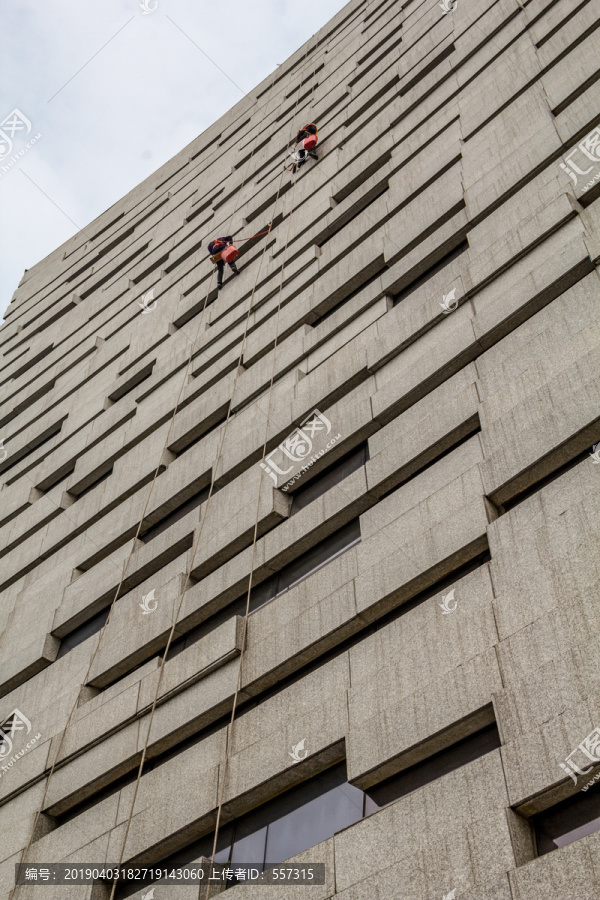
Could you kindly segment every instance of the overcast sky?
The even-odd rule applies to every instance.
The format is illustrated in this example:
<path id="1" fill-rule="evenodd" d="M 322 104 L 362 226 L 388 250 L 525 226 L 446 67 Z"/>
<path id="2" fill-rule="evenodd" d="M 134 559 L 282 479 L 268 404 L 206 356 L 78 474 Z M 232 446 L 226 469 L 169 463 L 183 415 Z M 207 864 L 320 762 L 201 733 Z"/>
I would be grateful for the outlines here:
<path id="1" fill-rule="evenodd" d="M 0 162 L 0 315 L 4 312 L 24 272 L 73 235 L 178 152 L 277 67 L 346 4 L 346 0 L 232 0 L 228 3 L 196 0 L 3 0 L 0 132 L 0 157 L 7 153 L 6 136 L 14 146 Z M 11 117 L 16 108 L 26 119 Z M 143 4 L 153 11 L 144 14 Z"/>

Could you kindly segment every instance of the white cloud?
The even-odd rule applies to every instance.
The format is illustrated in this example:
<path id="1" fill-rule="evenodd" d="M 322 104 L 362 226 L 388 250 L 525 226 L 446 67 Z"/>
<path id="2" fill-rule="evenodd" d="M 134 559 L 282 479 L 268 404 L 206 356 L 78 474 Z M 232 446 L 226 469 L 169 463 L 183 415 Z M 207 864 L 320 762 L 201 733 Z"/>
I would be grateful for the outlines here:
<path id="1" fill-rule="evenodd" d="M 345 0 L 256 0 L 249 2 L 212 3 L 207 0 L 158 0 L 157 11 L 144 15 L 137 0 L 55 0 L 47 5 L 32 0 L 5 0 L 3 47 L 5 77 L 0 109 L 0 121 L 17 106 L 32 122 L 31 135 L 43 135 L 6 173 L 0 169 L 0 201 L 3 211 L 0 227 L 0 313 L 5 309 L 24 272 L 146 178 L 228 110 L 244 95 L 232 82 L 249 92 L 345 5 Z M 230 78 L 221 73 L 193 43 L 196 43 Z M 26 138 L 16 135 L 15 151 L 24 146 Z"/>

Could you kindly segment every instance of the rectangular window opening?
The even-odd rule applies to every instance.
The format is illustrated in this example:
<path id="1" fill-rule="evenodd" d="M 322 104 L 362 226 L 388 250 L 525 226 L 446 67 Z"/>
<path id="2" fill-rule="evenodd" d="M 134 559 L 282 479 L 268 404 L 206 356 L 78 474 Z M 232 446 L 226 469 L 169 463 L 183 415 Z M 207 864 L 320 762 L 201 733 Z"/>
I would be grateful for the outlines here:
<path id="1" fill-rule="evenodd" d="M 102 629 L 108 619 L 109 607 L 97 614 L 86 622 L 76 628 L 62 639 L 57 657 L 57 660 L 63 657 L 77 646 Z"/>
<path id="2" fill-rule="evenodd" d="M 36 355 L 26 361 L 28 362 L 12 373 L 11 378 L 15 380 L 27 372 L 30 372 L 32 368 L 49 354 L 51 353 L 54 348 L 54 342 Z"/>
<path id="3" fill-rule="evenodd" d="M 469 736 L 432 755 L 399 773 L 366 790 L 367 798 L 366 810 L 367 814 L 375 811 L 500 747 L 501 743 L 496 721 Z"/>
<path id="4" fill-rule="evenodd" d="M 366 281 L 359 286 L 356 290 L 340 300 L 316 318 L 311 324 L 314 329 L 319 326 L 325 321 L 364 290 L 372 283 L 380 277 L 381 273 L 380 270 L 374 274 Z"/>
<path id="5" fill-rule="evenodd" d="M 404 289 L 399 293 L 393 297 L 393 305 L 395 306 L 405 299 L 435 275 L 441 271 L 448 265 L 458 258 L 469 249 L 469 241 L 466 239 L 435 263 L 421 275 L 412 282 Z"/>
<path id="6" fill-rule="evenodd" d="M 106 255 L 116 248 L 119 244 L 128 238 L 134 233 L 136 226 L 134 225 L 128 228 L 118 236 L 116 237 L 98 251 L 99 256 L 102 257 Z"/>
<path id="7" fill-rule="evenodd" d="M 179 520 L 192 511 L 200 506 L 208 497 L 210 489 L 209 484 L 182 503 L 169 513 L 157 522 L 149 527 L 144 533 L 139 535 L 139 539 L 144 543 L 148 543 L 158 536 Z M 213 497 L 217 488 L 216 484 L 213 490 Z"/>
<path id="8" fill-rule="evenodd" d="M 530 821 L 534 831 L 537 855 L 541 856 L 574 842 L 586 836 L 600 831 L 600 790 L 594 788 L 588 792 L 581 791 L 544 811 L 533 816 Z"/>
<path id="9" fill-rule="evenodd" d="M 36 450 L 53 439 L 62 430 L 62 426 L 67 417 L 65 415 L 61 420 L 39 435 L 34 437 L 23 447 L 19 451 L 15 451 L 7 456 L 5 465 L 0 464 L 0 471 L 4 472 L 9 470 L 20 463 Z"/>
<path id="10" fill-rule="evenodd" d="M 183 438 L 168 448 L 178 456 L 179 456 L 197 444 L 209 434 L 222 426 L 227 420 L 228 411 L 226 409 L 216 420 L 203 430 L 196 434 L 192 432 L 189 439 Z"/>
<path id="11" fill-rule="evenodd" d="M 590 450 L 587 448 L 529 487 L 503 503 L 499 509 L 501 514 L 508 512 L 581 463 L 589 456 Z M 490 498 L 492 503 L 496 506 L 498 505 Z"/>
<path id="12" fill-rule="evenodd" d="M 114 463 L 109 469 L 88 485 L 82 490 L 79 494 L 75 495 L 77 500 L 84 496 L 93 490 L 93 489 L 106 480 L 112 475 L 114 467 Z"/>
<path id="13" fill-rule="evenodd" d="M 326 235 L 317 246 L 321 249 L 340 232 L 364 213 L 366 216 L 366 211 L 372 205 L 384 194 L 389 190 L 389 184 L 386 176 L 384 181 L 371 190 L 359 201 L 355 204 L 353 214 L 343 216 L 333 224 Z M 374 228 L 365 224 L 365 236 L 367 236 Z M 380 224 L 376 224 L 375 228 L 379 228 Z"/>
<path id="14" fill-rule="evenodd" d="M 293 494 L 291 513 L 293 515 L 308 505 L 331 488 L 342 481 L 365 464 L 369 458 L 368 442 L 365 441 L 332 463 L 309 481 L 302 481 L 300 487 Z"/>
<path id="15" fill-rule="evenodd" d="M 367 266 L 352 279 L 344 284 L 331 296 L 329 305 L 323 304 L 315 308 L 315 318 L 311 324 L 316 325 L 327 315 L 327 312 L 335 306 L 340 307 L 344 302 L 352 299 L 369 284 L 382 274 L 388 267 L 384 260 L 383 255 L 380 255 Z"/>
<path id="16" fill-rule="evenodd" d="M 418 476 L 428 469 L 435 465 L 445 457 L 452 453 L 459 447 L 470 440 L 476 434 L 481 433 L 481 423 L 477 412 L 473 417 L 466 422 L 464 427 L 467 429 L 467 433 L 458 438 L 453 433 L 450 438 L 455 437 L 454 441 L 445 449 L 441 451 L 438 450 L 437 455 L 423 463 L 417 468 L 410 471 L 409 475 L 399 479 L 397 483 L 392 485 L 389 489 L 379 496 L 379 502 L 384 500 L 401 488 L 405 486 L 407 482 Z"/>
<path id="17" fill-rule="evenodd" d="M 121 273 L 123 269 L 131 265 L 134 259 L 142 254 L 147 250 L 149 243 L 148 243 L 133 252 L 128 258 L 123 261 L 113 269 L 112 269 L 86 290 L 81 292 L 81 300 L 85 300 L 89 296 L 106 284 L 110 280 L 117 277 Z"/>
<path id="18" fill-rule="evenodd" d="M 138 371 L 130 376 L 131 377 L 108 395 L 108 399 L 115 403 L 136 388 L 140 384 L 151 376 L 154 367 L 156 363 L 156 357 Z M 126 372 L 128 367 L 127 367 L 120 373 L 121 377 Z"/>
<path id="19" fill-rule="evenodd" d="M 317 544 L 251 590 L 250 603 L 250 612 L 253 612 L 298 584 L 325 566 L 360 542 L 360 521 L 357 517 Z"/>
<path id="20" fill-rule="evenodd" d="M 219 830 L 215 859 L 215 864 L 233 866 L 251 863 L 261 870 L 266 870 L 331 837 L 336 833 L 362 819 L 365 813 L 364 793 L 348 783 L 345 760 L 309 778 L 224 825 Z M 180 868 L 203 858 L 212 858 L 214 830 L 166 858 L 154 867 Z M 120 883 L 115 896 L 122 900 L 151 884 L 149 880 L 145 882 Z M 236 883 L 235 879 L 226 883 L 229 888 Z"/>

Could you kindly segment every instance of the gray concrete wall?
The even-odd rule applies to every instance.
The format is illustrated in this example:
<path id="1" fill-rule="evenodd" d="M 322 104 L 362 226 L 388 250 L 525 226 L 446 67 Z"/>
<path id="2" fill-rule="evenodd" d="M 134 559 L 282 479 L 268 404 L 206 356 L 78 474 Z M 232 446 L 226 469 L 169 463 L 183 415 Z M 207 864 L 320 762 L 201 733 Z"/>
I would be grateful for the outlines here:
<path id="1" fill-rule="evenodd" d="M 16 861 L 42 862 L 157 862 L 213 829 L 221 797 L 225 820 L 238 816 L 343 758 L 351 784 L 366 790 L 496 720 L 502 747 L 410 793 L 297 857 L 327 865 L 326 884 L 292 894 L 317 900 L 439 900 L 452 891 L 462 900 L 592 900 L 600 895 L 600 831 L 536 858 L 530 817 L 579 791 L 558 765 L 600 722 L 598 652 L 600 466 L 591 449 L 600 442 L 600 49 L 598 0 L 576 7 L 567 0 L 460 0 L 448 14 L 433 0 L 354 0 L 223 118 L 93 223 L 23 275 L 0 333 L 1 535 L 0 720 L 18 708 L 42 737 L 0 775 L 0 900 L 11 897 Z M 336 445 L 313 465 L 316 473 L 367 440 L 369 462 L 298 512 L 259 464 L 317 408 L 330 421 Z M 358 517 L 362 540 L 244 620 L 234 602 L 261 583 Z M 271 219 L 274 231 L 244 254 L 218 296 L 206 245 L 218 233 L 258 232 Z M 283 172 L 287 142 L 307 120 L 319 123 L 319 157 L 293 177 Z M 65 654 L 60 641 L 110 607 L 109 623 Z M 146 543 L 143 534 L 204 488 L 201 501 Z M 200 638 L 160 667 L 164 647 L 207 622 Z M 43 898 L 97 897 L 91 887 L 46 887 Z M 279 900 L 293 889 L 238 886 L 231 893 Z M 118 780 L 137 771 L 144 747 L 148 758 L 133 807 L 134 784 Z M 185 900 L 205 895 L 189 886 L 160 890 Z M 288 751 L 305 738 L 308 757 L 296 766 Z M 451 616 L 439 608 L 451 589 L 458 603 Z M 152 288 L 156 306 L 144 315 L 138 303 Z M 41 892 L 22 885 L 13 896 L 25 900 Z M 158 606 L 144 614 L 148 594 Z M 26 737 L 14 734 L 15 754 Z"/>

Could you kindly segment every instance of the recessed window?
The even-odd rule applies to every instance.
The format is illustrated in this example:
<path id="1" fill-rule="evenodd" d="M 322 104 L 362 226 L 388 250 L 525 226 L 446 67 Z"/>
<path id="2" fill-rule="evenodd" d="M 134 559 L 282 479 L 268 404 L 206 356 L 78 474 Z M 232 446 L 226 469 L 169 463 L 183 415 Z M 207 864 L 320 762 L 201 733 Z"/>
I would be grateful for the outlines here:
<path id="1" fill-rule="evenodd" d="M 78 500 L 97 487 L 101 483 L 106 480 L 112 475 L 114 466 L 111 466 L 109 469 L 88 485 L 79 493 L 76 495 L 74 495 Z"/>
<path id="2" fill-rule="evenodd" d="M 249 614 L 255 611 L 346 551 L 360 541 L 360 531 L 359 520 L 355 519 L 280 571 L 253 588 L 250 595 Z M 166 658 L 167 661 L 178 655 L 235 615 L 246 616 L 247 593 L 244 593 L 241 597 L 214 615 L 171 642 Z M 155 654 L 155 658 L 162 658 L 164 649 Z"/>
<path id="3" fill-rule="evenodd" d="M 600 790 L 594 786 L 586 792 L 580 791 L 571 797 L 535 816 L 531 820 L 535 833 L 538 856 L 544 855 L 590 834 L 600 831 Z"/>
<path id="4" fill-rule="evenodd" d="M 109 608 L 103 610 L 95 616 L 72 631 L 62 639 L 57 657 L 59 659 L 93 635 L 99 632 L 105 624 L 108 617 Z"/>
<path id="5" fill-rule="evenodd" d="M 250 612 L 254 611 L 291 588 L 357 544 L 361 540 L 359 518 L 356 518 L 335 532 L 311 549 L 251 590 L 250 605 Z"/>
<path id="6" fill-rule="evenodd" d="M 458 245 L 431 266 L 398 294 L 393 297 L 393 305 L 395 306 L 424 284 L 435 275 L 444 269 L 448 265 L 459 257 L 469 249 L 469 244 L 467 239 Z"/>
<path id="7" fill-rule="evenodd" d="M 330 465 L 316 477 L 306 484 L 302 485 L 293 495 L 293 501 L 291 511 L 292 515 L 308 505 L 332 487 L 338 484 L 366 463 L 369 458 L 368 449 L 368 444 L 366 441 Z"/>
<path id="8" fill-rule="evenodd" d="M 215 863 L 232 866 L 249 863 L 261 870 L 276 865 L 325 840 L 362 818 L 364 814 L 364 793 L 348 783 L 345 762 L 341 762 L 219 829 Z M 155 867 L 180 868 L 203 857 L 211 859 L 213 850 L 214 832 L 159 863 Z M 125 898 L 139 890 L 143 883 L 138 881 L 132 884 L 122 884 L 117 891 L 117 898 Z"/>
<path id="9" fill-rule="evenodd" d="M 210 490 L 210 486 L 207 486 L 185 501 L 158 522 L 152 526 L 139 537 L 142 542 L 148 543 L 186 515 L 201 505 L 208 497 Z M 213 496 L 216 490 L 213 489 Z"/>
<path id="10" fill-rule="evenodd" d="M 500 747 L 500 736 L 495 722 L 487 727 L 391 777 L 367 790 L 366 813 L 370 813 L 406 795 L 456 769 Z"/>
<path id="11" fill-rule="evenodd" d="M 358 518 L 349 523 L 280 571 L 253 588 L 250 596 L 249 613 L 252 613 L 346 551 L 360 541 L 360 526 Z M 246 616 L 247 592 L 217 613 L 172 641 L 166 656 L 167 661 L 175 657 L 234 616 Z M 162 658 L 165 649 L 162 649 L 151 658 Z M 134 670 L 149 660 L 145 661 L 129 671 Z"/>

